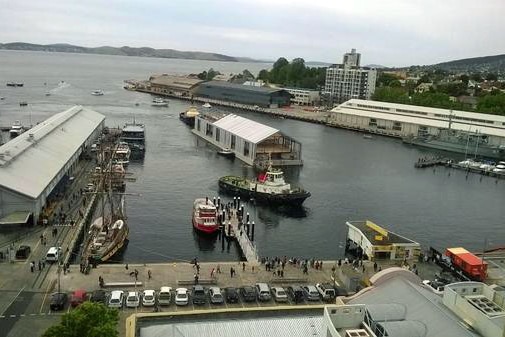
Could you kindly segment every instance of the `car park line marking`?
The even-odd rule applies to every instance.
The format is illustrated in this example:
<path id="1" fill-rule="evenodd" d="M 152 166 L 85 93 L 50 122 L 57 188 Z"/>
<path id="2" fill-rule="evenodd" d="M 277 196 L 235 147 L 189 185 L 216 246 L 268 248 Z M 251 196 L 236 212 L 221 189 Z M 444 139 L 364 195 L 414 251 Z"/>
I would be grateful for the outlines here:
<path id="1" fill-rule="evenodd" d="M 8 309 L 15 301 L 24 289 L 25 289 L 26 285 L 24 286 L 23 286 L 12 300 L 6 308 L 2 313 L 2 315 L 5 314 L 5 313 Z"/>

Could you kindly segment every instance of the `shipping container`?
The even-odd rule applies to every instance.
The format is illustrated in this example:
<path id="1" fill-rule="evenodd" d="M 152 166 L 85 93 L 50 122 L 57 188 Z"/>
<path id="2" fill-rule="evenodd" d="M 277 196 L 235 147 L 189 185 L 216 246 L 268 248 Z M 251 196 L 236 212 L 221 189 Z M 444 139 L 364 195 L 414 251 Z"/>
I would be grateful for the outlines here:
<path id="1" fill-rule="evenodd" d="M 465 249 L 460 247 L 455 248 L 447 248 L 445 255 L 449 257 L 454 268 L 458 269 L 471 279 L 477 281 L 485 281 L 487 274 L 487 264 L 480 258 L 471 253 Z"/>

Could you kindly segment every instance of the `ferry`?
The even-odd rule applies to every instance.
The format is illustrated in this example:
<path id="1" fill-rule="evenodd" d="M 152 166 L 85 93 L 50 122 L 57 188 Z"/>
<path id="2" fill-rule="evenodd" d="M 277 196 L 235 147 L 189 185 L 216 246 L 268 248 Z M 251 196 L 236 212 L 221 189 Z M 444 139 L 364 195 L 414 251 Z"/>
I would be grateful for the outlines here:
<path id="1" fill-rule="evenodd" d="M 292 188 L 290 184 L 285 182 L 284 178 L 284 174 L 282 170 L 273 168 L 270 164 L 266 172 L 260 174 L 256 180 L 251 180 L 246 178 L 235 176 L 224 176 L 219 179 L 219 187 L 221 191 L 234 195 L 240 195 L 249 198 L 254 199 L 259 202 L 263 202 L 273 204 L 281 204 L 291 206 L 300 206 L 307 198 L 311 196 L 310 192 L 304 190 L 300 188 Z"/>
<path id="2" fill-rule="evenodd" d="M 16 120 L 11 127 L 11 128 L 9 131 L 11 138 L 14 138 L 18 136 L 24 132 L 23 126 L 22 126 L 20 121 L 18 120 Z"/>
<path id="3" fill-rule="evenodd" d="M 194 127 L 195 123 L 195 117 L 199 115 L 201 115 L 200 114 L 196 107 L 192 106 L 187 110 L 188 111 L 182 112 L 179 115 L 180 120 L 191 127 Z"/>
<path id="4" fill-rule="evenodd" d="M 140 123 L 136 122 L 135 117 L 132 123 L 126 123 L 122 130 L 121 137 L 121 141 L 125 142 L 129 145 L 132 155 L 143 155 L 145 151 L 145 125 Z"/>
<path id="5" fill-rule="evenodd" d="M 213 202 L 207 198 L 199 198 L 194 201 L 193 210 L 192 222 L 195 229 L 203 233 L 210 234 L 217 232 L 219 229 L 217 209 Z"/>

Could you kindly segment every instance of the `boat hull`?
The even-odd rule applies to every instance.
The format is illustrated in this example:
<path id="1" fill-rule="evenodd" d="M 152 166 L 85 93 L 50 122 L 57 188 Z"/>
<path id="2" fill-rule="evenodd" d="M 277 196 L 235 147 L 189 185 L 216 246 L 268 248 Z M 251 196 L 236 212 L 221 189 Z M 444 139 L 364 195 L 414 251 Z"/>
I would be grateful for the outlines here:
<path id="1" fill-rule="evenodd" d="M 197 223 L 193 217 L 192 224 L 193 222 L 193 228 L 199 232 L 210 235 L 215 233 L 219 230 L 219 226 L 217 224 L 214 226 L 206 226 L 202 224 Z"/>
<path id="2" fill-rule="evenodd" d="M 505 159 L 505 150 L 495 148 L 491 148 L 483 146 L 478 146 L 476 149 L 475 146 L 468 147 L 464 144 L 457 143 L 451 142 L 439 141 L 441 140 L 425 141 L 405 139 L 403 141 L 408 144 L 421 147 L 456 153 L 471 155 L 476 155 L 480 157 L 490 158 L 497 159 Z"/>
<path id="3" fill-rule="evenodd" d="M 195 123 L 195 117 L 187 117 L 183 111 L 179 116 L 180 120 L 191 127 L 194 127 Z"/>
<path id="4" fill-rule="evenodd" d="M 311 196 L 310 192 L 302 190 L 296 191 L 292 193 L 274 194 L 259 192 L 253 190 L 249 190 L 232 184 L 220 178 L 219 183 L 219 189 L 223 192 L 232 195 L 255 199 L 256 201 L 264 203 L 280 205 L 297 206 L 301 206 L 306 199 Z"/>

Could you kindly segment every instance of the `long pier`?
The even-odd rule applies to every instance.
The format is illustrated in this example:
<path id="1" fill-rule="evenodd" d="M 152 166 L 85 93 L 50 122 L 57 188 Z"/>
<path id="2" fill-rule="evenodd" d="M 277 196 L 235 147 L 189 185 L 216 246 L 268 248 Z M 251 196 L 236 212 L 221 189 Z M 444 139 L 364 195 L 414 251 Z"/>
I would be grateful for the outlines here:
<path id="1" fill-rule="evenodd" d="M 221 237 L 224 246 L 224 237 L 229 241 L 234 239 L 238 244 L 247 262 L 252 265 L 259 265 L 260 261 L 256 246 L 253 241 L 255 225 L 254 221 L 251 222 L 249 218 L 249 213 L 245 213 L 244 205 L 240 205 L 240 197 L 234 197 L 233 202 L 223 205 L 218 197 L 217 204 L 219 215 L 219 221 L 221 229 Z"/>
<path id="2" fill-rule="evenodd" d="M 499 179 L 505 179 L 505 172 L 495 172 L 491 170 L 478 167 L 474 167 L 461 164 L 453 161 L 446 158 L 440 158 L 426 159 L 420 158 L 414 165 L 415 168 L 424 168 L 442 166 L 459 170 L 466 171 L 468 175 L 468 173 L 476 173 L 485 176 L 493 177 Z"/>

